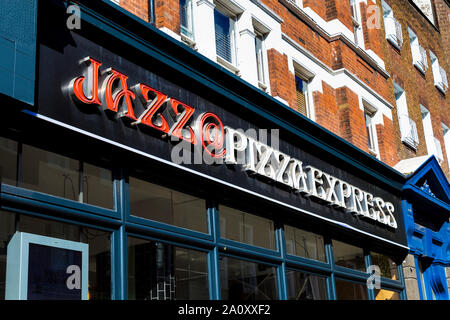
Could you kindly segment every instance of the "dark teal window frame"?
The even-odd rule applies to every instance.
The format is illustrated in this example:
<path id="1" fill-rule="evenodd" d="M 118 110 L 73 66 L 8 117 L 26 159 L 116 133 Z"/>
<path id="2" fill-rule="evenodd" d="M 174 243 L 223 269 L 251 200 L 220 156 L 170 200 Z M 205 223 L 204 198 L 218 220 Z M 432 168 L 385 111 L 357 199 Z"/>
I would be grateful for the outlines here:
<path id="1" fill-rule="evenodd" d="M 323 234 L 327 262 L 313 260 L 302 257 L 287 254 L 284 231 L 284 221 L 278 221 L 260 212 L 259 216 L 272 220 L 274 224 L 275 246 L 274 250 L 264 248 L 223 238 L 220 234 L 219 215 L 220 203 L 213 199 L 204 199 L 209 233 L 204 233 L 190 230 L 180 227 L 133 216 L 130 212 L 129 177 L 127 170 L 112 162 L 109 167 L 112 171 L 113 181 L 114 209 L 108 209 L 6 184 L 0 186 L 1 209 L 22 214 L 27 214 L 74 224 L 105 230 L 111 232 L 111 299 L 123 300 L 128 298 L 128 256 L 127 237 L 131 236 L 165 243 L 185 248 L 207 252 L 209 289 L 210 299 L 221 299 L 219 256 L 227 256 L 242 260 L 270 265 L 276 268 L 276 281 L 279 299 L 284 300 L 288 298 L 286 279 L 286 269 L 297 270 L 326 278 L 328 299 L 332 300 L 336 299 L 335 278 L 356 282 L 365 285 L 370 274 L 335 265 L 331 238 Z M 406 298 L 401 265 L 398 267 L 399 281 L 381 277 L 381 288 L 399 292 L 402 300 Z M 371 264 L 370 251 L 363 247 L 366 269 Z M 373 289 L 367 289 L 369 299 L 375 298 Z M 19 146 L 18 151 L 18 161 L 21 161 Z M 175 190 L 180 190 L 181 186 L 173 186 Z M 81 157 L 76 160 L 85 161 Z"/>

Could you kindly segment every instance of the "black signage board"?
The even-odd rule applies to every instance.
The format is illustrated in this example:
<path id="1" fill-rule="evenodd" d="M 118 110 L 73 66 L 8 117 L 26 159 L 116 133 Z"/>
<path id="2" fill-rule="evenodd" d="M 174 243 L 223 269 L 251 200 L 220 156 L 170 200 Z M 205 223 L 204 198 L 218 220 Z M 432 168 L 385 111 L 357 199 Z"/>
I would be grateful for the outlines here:
<path id="1" fill-rule="evenodd" d="M 28 273 L 28 291 L 27 296 L 28 300 L 81 300 L 81 288 L 69 288 L 67 284 L 67 280 L 70 275 L 66 272 L 70 266 L 76 266 L 81 269 L 82 261 L 82 252 L 80 251 L 54 247 L 38 244 L 30 243 L 29 248 Z"/>
<path id="2" fill-rule="evenodd" d="M 225 126 L 237 129 L 280 129 L 279 151 L 303 162 L 304 166 L 311 165 L 327 173 L 374 195 L 392 203 L 395 209 L 394 215 L 398 225 L 395 229 L 368 219 L 363 219 L 345 211 L 304 197 L 277 184 L 249 175 L 238 166 L 198 164 L 181 164 L 180 166 L 240 188 L 239 190 L 224 186 L 224 190 L 237 193 L 245 198 L 245 189 L 252 193 L 251 197 L 257 199 L 256 194 L 273 201 L 269 201 L 273 206 L 279 208 L 273 215 L 282 214 L 285 210 L 320 224 L 330 224 L 349 233 L 377 241 L 384 239 L 389 241 L 380 242 L 404 251 L 405 247 L 397 246 L 395 244 L 406 246 L 406 242 L 399 194 L 395 194 L 375 181 L 369 181 L 360 175 L 356 170 L 335 162 L 331 163 L 329 155 L 312 152 L 283 130 L 256 113 L 252 114 L 236 105 L 230 105 L 228 101 L 214 99 L 212 94 L 182 77 L 173 77 L 172 73 L 168 73 L 156 59 L 147 57 L 126 44 L 117 40 L 111 35 L 84 22 L 80 30 L 71 31 L 66 28 L 64 19 L 55 19 L 52 10 L 40 10 L 39 28 L 38 101 L 36 113 L 116 143 L 170 162 L 172 149 L 178 145 L 173 143 L 156 131 L 144 130 L 106 112 L 97 106 L 77 104 L 65 89 L 71 80 L 84 74 L 87 67 L 79 62 L 89 56 L 101 62 L 100 73 L 110 67 L 128 76 L 127 83 L 129 88 L 139 83 L 144 83 L 165 94 L 195 108 L 194 118 L 202 112 L 212 112 L 220 118 Z M 136 99 L 134 108 L 136 116 L 144 112 L 144 107 Z M 292 209 L 292 207 L 304 210 L 324 218 L 325 220 Z M 174 169 L 169 165 L 163 166 L 168 173 Z M 351 228 L 339 227 L 339 222 L 351 226 Z M 133 163 L 123 163 L 124 167 L 128 166 L 133 167 Z M 195 189 L 199 185 L 192 185 L 191 189 Z M 105 77 L 101 75 L 100 85 Z"/>

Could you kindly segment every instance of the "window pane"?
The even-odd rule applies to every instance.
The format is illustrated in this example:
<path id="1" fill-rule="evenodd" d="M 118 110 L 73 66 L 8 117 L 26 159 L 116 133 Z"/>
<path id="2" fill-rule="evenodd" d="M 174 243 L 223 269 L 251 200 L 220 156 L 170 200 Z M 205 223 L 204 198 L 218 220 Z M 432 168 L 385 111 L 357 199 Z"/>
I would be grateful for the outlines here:
<path id="1" fill-rule="evenodd" d="M 111 299 L 111 276 L 110 233 L 108 232 L 89 228 L 77 225 L 58 222 L 24 215 L 20 215 L 18 227 L 19 231 L 24 232 L 52 237 L 68 240 L 86 243 L 89 245 L 89 287 L 88 296 L 90 300 L 105 299 Z"/>
<path id="2" fill-rule="evenodd" d="M 221 205 L 219 208 L 220 228 L 221 237 L 232 240 L 241 242 L 252 245 L 263 247 L 269 249 L 275 250 L 274 226 L 271 220 L 263 218 Z"/>
<path id="3" fill-rule="evenodd" d="M 286 281 L 288 289 L 288 300 L 328 300 L 326 278 L 315 276 L 310 274 L 292 270 L 287 270 L 286 275 Z"/>
<path id="4" fill-rule="evenodd" d="M 180 8 L 180 20 L 181 30 L 182 34 L 187 35 L 185 36 L 191 37 L 193 36 L 192 31 L 192 5 L 191 0 L 180 0 L 179 4 Z"/>
<path id="5" fill-rule="evenodd" d="M 397 265 L 393 260 L 388 257 L 384 255 L 372 252 L 370 253 L 371 257 L 371 260 L 373 265 L 377 265 L 380 269 L 381 275 L 383 277 L 389 278 L 393 280 L 399 280 L 398 273 Z"/>
<path id="6" fill-rule="evenodd" d="M 230 18 L 222 13 L 216 9 L 214 9 L 215 32 L 216 50 L 216 54 L 227 61 L 231 63 L 232 61 L 232 56 L 231 52 L 232 48 L 232 42 L 230 28 Z"/>
<path id="7" fill-rule="evenodd" d="M 400 300 L 400 295 L 398 292 L 389 290 L 381 289 L 374 289 L 375 296 L 375 300 Z"/>
<path id="8" fill-rule="evenodd" d="M 372 121 L 372 117 L 370 114 L 366 113 L 365 114 L 365 119 L 366 131 L 368 142 L 368 146 L 370 150 L 375 150 L 374 135 L 374 131 Z"/>
<path id="9" fill-rule="evenodd" d="M 367 287 L 363 285 L 351 282 L 344 281 L 342 280 L 336 279 L 335 283 L 336 285 L 336 290 L 337 300 L 368 300 Z"/>
<path id="10" fill-rule="evenodd" d="M 306 92 L 305 84 L 304 80 L 300 78 L 297 76 L 295 76 L 296 91 L 297 105 L 298 110 L 297 111 L 304 115 L 306 115 L 306 97 L 305 90 Z"/>
<path id="11" fill-rule="evenodd" d="M 0 137 L 0 177 L 1 181 L 0 182 L 16 186 L 17 162 L 17 142 L 6 138 Z"/>
<path id="12" fill-rule="evenodd" d="M 77 201 L 79 200 L 79 162 L 61 155 L 30 146 L 24 144 L 22 148 L 22 180 L 20 184 L 22 187 L 53 195 Z"/>
<path id="13" fill-rule="evenodd" d="M 188 300 L 193 299 L 204 300 L 209 299 L 209 292 L 207 264 L 207 253 L 173 246 L 159 242 L 138 239 L 129 237 L 128 240 L 128 285 L 129 299 L 148 300 Z"/>
<path id="14" fill-rule="evenodd" d="M 243 301 L 252 300 L 273 300 L 278 298 L 276 279 L 276 272 L 275 267 L 226 257 L 220 257 L 220 262 L 221 296 L 223 300 L 238 300 Z"/>
<path id="15" fill-rule="evenodd" d="M 257 35 L 255 38 L 256 61 L 257 65 L 257 75 L 258 81 L 262 82 L 260 83 L 265 83 L 264 74 L 264 64 L 262 46 L 262 36 Z"/>
<path id="16" fill-rule="evenodd" d="M 82 190 L 80 190 L 80 161 L 69 158 L 62 155 L 47 151 L 31 146 L 24 144 L 22 148 L 22 178 L 20 186 L 26 188 L 76 201 L 82 201 L 86 203 L 107 208 L 114 208 L 113 195 L 113 182 L 111 170 L 95 166 L 87 163 L 83 163 Z"/>
<path id="17" fill-rule="evenodd" d="M 130 177 L 129 182 L 130 204 L 130 210 L 133 215 L 165 223 L 206 233 L 208 232 L 207 224 L 206 205 L 204 200 L 163 187 L 145 181 Z"/>
<path id="18" fill-rule="evenodd" d="M 113 183 L 112 174 L 111 170 L 106 169 L 94 166 L 84 162 L 83 167 L 83 201 L 86 203 L 98 206 L 112 209 L 114 207 L 113 196 Z"/>
<path id="19" fill-rule="evenodd" d="M 333 249 L 335 261 L 336 265 L 353 269 L 358 270 L 365 272 L 366 271 L 364 259 L 363 249 L 344 243 L 339 241 L 333 240 Z"/>
<path id="20" fill-rule="evenodd" d="M 286 250 L 288 254 L 295 255 L 303 257 L 322 261 L 326 261 L 325 251 L 324 246 L 324 241 L 323 237 L 319 235 L 286 225 L 284 229 L 285 230 Z"/>
<path id="21" fill-rule="evenodd" d="M 6 270 L 7 252 L 7 246 L 9 241 L 15 232 L 15 219 L 16 215 L 12 213 L 4 211 L 0 211 L 0 301 L 5 299 Z"/>

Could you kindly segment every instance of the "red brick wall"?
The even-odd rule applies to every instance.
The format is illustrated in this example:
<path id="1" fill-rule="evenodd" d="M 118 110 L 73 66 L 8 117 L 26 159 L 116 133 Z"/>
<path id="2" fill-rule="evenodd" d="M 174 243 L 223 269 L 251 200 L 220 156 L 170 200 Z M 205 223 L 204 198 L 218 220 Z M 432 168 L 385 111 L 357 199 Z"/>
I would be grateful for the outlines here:
<path id="1" fill-rule="evenodd" d="M 399 161 L 398 154 L 398 143 L 396 135 L 395 136 L 394 122 L 383 115 L 383 119 L 384 125 L 380 124 L 377 124 L 376 127 L 380 157 L 381 161 L 393 167 Z"/>
<path id="2" fill-rule="evenodd" d="M 324 82 L 322 82 L 322 88 L 323 93 L 316 91 L 313 94 L 314 105 L 316 122 L 325 128 L 338 135 L 340 135 L 339 118 L 335 115 L 337 115 L 339 111 L 338 106 L 336 102 L 336 91 L 330 86 Z"/>
<path id="3" fill-rule="evenodd" d="M 345 25 L 349 30 L 353 31 L 353 24 L 351 15 L 350 2 L 349 0 L 334 0 L 336 8 L 337 15 L 337 19 Z"/>
<path id="4" fill-rule="evenodd" d="M 303 7 L 305 8 L 309 7 L 310 8 L 321 17 L 325 20 L 327 20 L 327 14 L 326 3 L 334 1 L 335 0 L 303 0 Z"/>
<path id="5" fill-rule="evenodd" d="M 272 96 L 278 96 L 288 102 L 290 107 L 295 109 L 296 103 L 295 78 L 293 74 L 289 71 L 288 60 L 287 55 L 279 53 L 276 49 L 271 49 L 267 51 L 267 52 L 270 83 Z"/>
<path id="6" fill-rule="evenodd" d="M 138 17 L 148 22 L 149 20 L 148 4 L 148 0 L 121 0 L 120 2 L 120 6 L 126 10 L 132 13 Z"/>
<path id="7" fill-rule="evenodd" d="M 178 34 L 180 34 L 180 12 L 179 1 L 173 0 L 155 0 L 155 27 L 160 28 L 165 27 Z"/>
<path id="8" fill-rule="evenodd" d="M 364 3 L 360 3 L 362 28 L 364 36 L 364 43 L 367 50 L 371 50 L 376 53 L 379 57 L 383 56 L 381 45 L 383 38 L 381 33 L 381 29 L 374 27 L 373 24 L 377 22 L 376 19 L 381 19 L 381 10 L 379 18 L 374 19 L 373 15 L 377 14 L 375 11 L 370 9 L 368 13 L 368 6 Z M 370 6 L 374 5 L 370 2 Z M 369 21 L 370 26 L 367 25 Z M 378 22 L 381 23 L 381 21 Z"/>
<path id="9" fill-rule="evenodd" d="M 446 60 L 447 66 L 446 70 L 450 72 L 450 12 L 450 7 L 446 4 L 444 0 L 434 0 L 435 11 L 435 15 L 440 32 L 441 39 L 443 48 L 446 48 L 446 54 L 444 54 Z M 450 75 L 448 74 L 448 78 L 450 79 Z"/>
<path id="10" fill-rule="evenodd" d="M 283 18 L 284 22 L 281 26 L 282 32 L 286 34 L 293 40 L 313 54 L 319 60 L 334 70 L 338 69 L 345 68 L 350 72 L 369 85 L 373 89 L 386 99 L 389 99 L 389 87 L 383 75 L 378 72 L 344 42 L 340 40 L 329 41 L 317 33 L 286 8 L 278 3 L 276 5 L 278 9 L 278 14 Z M 374 42 L 380 43 L 380 39 L 373 39 Z M 270 6 L 272 2 L 268 2 L 267 5 Z M 348 12 L 350 18 L 350 10 Z M 341 1 L 347 2 L 346 0 Z"/>
<path id="11" fill-rule="evenodd" d="M 360 109 L 358 95 L 347 87 L 344 87 L 336 89 L 336 98 L 339 109 L 340 133 L 343 138 L 357 147 L 367 152 L 368 152 L 368 143 L 365 124 L 364 111 Z"/>

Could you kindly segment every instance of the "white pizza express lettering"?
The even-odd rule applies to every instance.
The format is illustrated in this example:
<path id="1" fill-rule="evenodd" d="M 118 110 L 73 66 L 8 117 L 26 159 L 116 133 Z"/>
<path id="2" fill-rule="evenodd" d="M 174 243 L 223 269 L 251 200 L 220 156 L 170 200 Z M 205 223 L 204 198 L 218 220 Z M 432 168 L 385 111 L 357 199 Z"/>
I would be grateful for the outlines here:
<path id="1" fill-rule="evenodd" d="M 84 75 L 71 80 L 69 87 L 74 99 L 79 103 L 97 105 L 107 112 L 111 112 L 135 125 L 151 128 L 162 134 L 169 135 L 202 147 L 211 157 L 223 159 L 227 165 L 236 165 L 241 164 L 244 170 L 251 175 L 259 175 L 286 186 L 301 196 L 308 197 L 354 214 L 361 217 L 366 218 L 396 229 L 397 225 L 394 215 L 394 208 L 393 204 L 373 195 L 310 165 L 305 166 L 303 162 L 279 151 L 246 135 L 241 131 L 228 127 L 224 127 L 220 118 L 212 112 L 203 112 L 195 117 L 195 108 L 168 96 L 146 84 L 139 83 L 130 88 L 127 83 L 128 76 L 119 72 L 113 68 L 106 69 L 101 73 L 106 75 L 100 84 L 99 69 L 102 63 L 92 57 L 88 57 L 83 60 L 88 66 Z M 146 109 L 140 114 L 135 114 L 132 102 L 139 98 Z M 171 117 L 170 122 L 162 112 L 168 108 L 169 112 L 164 113 Z"/>

